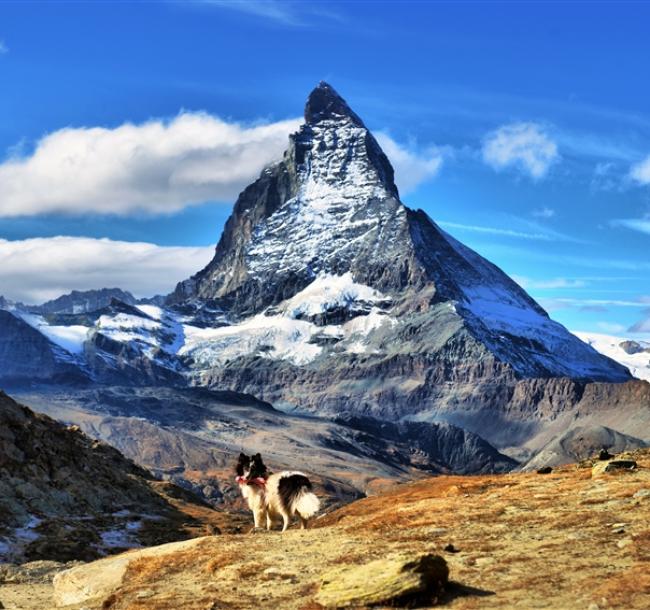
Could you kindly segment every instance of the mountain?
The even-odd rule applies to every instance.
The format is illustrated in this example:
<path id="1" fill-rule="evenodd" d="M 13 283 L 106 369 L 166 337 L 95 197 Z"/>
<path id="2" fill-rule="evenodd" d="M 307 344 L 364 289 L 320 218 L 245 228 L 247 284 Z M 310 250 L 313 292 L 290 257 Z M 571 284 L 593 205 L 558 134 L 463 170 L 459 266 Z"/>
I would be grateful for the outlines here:
<path id="1" fill-rule="evenodd" d="M 389 422 L 446 423 L 461 427 L 519 460 L 527 460 L 557 435 L 580 423 L 609 426 L 621 433 L 637 435 L 633 427 L 650 424 L 650 384 L 633 380 L 629 370 L 571 334 L 502 271 L 443 231 L 422 210 L 412 210 L 401 203 L 391 164 L 362 120 L 327 83 L 318 84 L 307 100 L 304 124 L 291 136 L 283 159 L 267 168 L 239 196 L 209 265 L 179 285 L 165 301 L 129 303 L 115 298 L 97 310 L 78 313 L 33 313 L 17 306 L 3 318 L 15 337 L 0 358 L 12 370 L 12 349 L 22 349 L 19 339 L 22 332 L 33 345 L 38 334 L 49 364 L 32 379 L 30 357 L 17 359 L 23 382 L 59 382 L 62 362 L 80 379 L 106 386 L 174 387 L 193 386 L 254 396 L 282 410 L 332 419 L 344 413 Z M 381 434 L 398 434 L 385 427 Z"/>
<path id="2" fill-rule="evenodd" d="M 113 447 L 85 436 L 76 426 L 66 426 L 15 402 L 0 391 L 0 511 L 2 518 L 0 525 L 0 562 L 19 562 L 27 559 L 88 560 L 126 548 L 159 542 L 182 539 L 188 536 L 186 529 L 196 520 L 180 512 L 161 491 L 165 487 L 154 480 L 151 474 L 124 457 Z M 198 500 L 193 500 L 195 515 L 202 510 Z"/>
<path id="3" fill-rule="evenodd" d="M 524 470 L 535 470 L 544 466 L 556 466 L 584 460 L 598 454 L 602 449 L 606 449 L 611 455 L 643 448 L 648 446 L 647 442 L 629 435 L 622 434 L 606 426 L 586 425 L 573 428 L 555 438 L 541 449 L 530 462 L 524 466 Z"/>
<path id="4" fill-rule="evenodd" d="M 135 305 L 136 300 L 131 293 L 117 288 L 104 288 L 99 290 L 77 291 L 73 291 L 70 293 L 49 301 L 37 306 L 29 306 L 29 310 L 35 313 L 48 314 L 77 314 L 90 312 L 98 310 L 108 306 L 114 299 L 128 304 Z"/>
<path id="5" fill-rule="evenodd" d="M 603 354 L 616 361 L 628 368 L 633 375 L 638 378 L 650 381 L 650 341 L 636 341 L 624 338 L 599 333 L 579 332 L 575 332 L 574 334 Z"/>
<path id="6" fill-rule="evenodd" d="M 400 202 L 392 167 L 369 130 L 331 86 L 322 82 L 310 95 L 305 108 L 305 123 L 293 134 L 283 160 L 267 170 L 240 195 L 209 265 L 177 288 L 170 302 L 210 301 L 236 319 L 268 312 L 268 308 L 293 299 L 300 309 L 282 313 L 288 318 L 314 322 L 323 327 L 333 315 L 340 322 L 369 313 L 398 313 L 402 322 L 411 318 L 423 327 L 429 320 L 452 335 L 467 334 L 461 341 L 519 376 L 570 376 L 588 380 L 625 381 L 630 374 L 622 367 L 596 353 L 550 319 L 543 309 L 503 272 L 441 230 L 424 212 L 411 210 Z"/>
<path id="7" fill-rule="evenodd" d="M 52 341 L 47 335 L 34 328 L 13 312 L 0 310 L 0 381 L 4 386 L 13 385 L 27 385 L 40 382 L 59 383 L 63 384 L 82 383 L 88 379 L 83 370 L 81 361 L 72 353 L 61 346 L 59 342 Z"/>

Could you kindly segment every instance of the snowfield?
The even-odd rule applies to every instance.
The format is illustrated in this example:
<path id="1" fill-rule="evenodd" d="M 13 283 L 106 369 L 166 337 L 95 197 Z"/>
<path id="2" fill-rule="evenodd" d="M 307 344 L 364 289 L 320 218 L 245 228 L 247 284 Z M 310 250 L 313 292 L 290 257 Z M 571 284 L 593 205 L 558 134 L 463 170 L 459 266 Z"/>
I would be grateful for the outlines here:
<path id="1" fill-rule="evenodd" d="M 578 331 L 572 331 L 575 335 L 601 353 L 617 361 L 628 368 L 632 374 L 636 377 L 650 382 L 650 351 L 633 354 L 628 354 L 621 346 L 622 343 L 631 339 L 602 334 Z M 650 340 L 635 340 L 642 348 L 650 350 Z"/>

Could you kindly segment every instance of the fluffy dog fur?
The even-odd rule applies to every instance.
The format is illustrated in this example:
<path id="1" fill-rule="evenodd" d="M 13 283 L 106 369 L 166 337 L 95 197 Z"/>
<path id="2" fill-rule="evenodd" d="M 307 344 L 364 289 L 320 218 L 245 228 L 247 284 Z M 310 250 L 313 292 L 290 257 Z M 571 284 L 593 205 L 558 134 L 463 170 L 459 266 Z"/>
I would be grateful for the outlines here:
<path id="1" fill-rule="evenodd" d="M 259 453 L 251 457 L 241 453 L 236 467 L 237 481 L 243 496 L 247 501 L 254 517 L 254 528 L 260 528 L 265 519 L 267 531 L 272 528 L 274 521 L 282 520 L 282 532 L 286 531 L 290 523 L 292 517 L 297 516 L 303 530 L 307 527 L 308 519 L 318 512 L 320 504 L 318 498 L 312 491 L 312 485 L 306 475 L 300 472 L 285 471 L 272 475 L 265 466 Z"/>

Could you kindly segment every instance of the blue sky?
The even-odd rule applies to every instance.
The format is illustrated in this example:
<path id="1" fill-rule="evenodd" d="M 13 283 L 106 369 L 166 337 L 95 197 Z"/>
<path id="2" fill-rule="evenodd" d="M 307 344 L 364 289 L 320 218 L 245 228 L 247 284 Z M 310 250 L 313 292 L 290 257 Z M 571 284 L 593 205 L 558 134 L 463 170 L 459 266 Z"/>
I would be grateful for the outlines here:
<path id="1" fill-rule="evenodd" d="M 208 260 L 237 192 L 269 160 L 280 153 L 311 89 L 321 78 L 331 83 L 379 136 L 394 164 L 405 204 L 425 210 L 449 232 L 503 268 L 569 328 L 623 335 L 650 330 L 650 90 L 646 65 L 650 52 L 650 4 L 639 2 L 212 2 L 0 3 L 0 254 L 3 258 L 0 293 L 26 300 L 46 299 L 61 290 L 119 283 L 141 294 L 164 290 Z"/>

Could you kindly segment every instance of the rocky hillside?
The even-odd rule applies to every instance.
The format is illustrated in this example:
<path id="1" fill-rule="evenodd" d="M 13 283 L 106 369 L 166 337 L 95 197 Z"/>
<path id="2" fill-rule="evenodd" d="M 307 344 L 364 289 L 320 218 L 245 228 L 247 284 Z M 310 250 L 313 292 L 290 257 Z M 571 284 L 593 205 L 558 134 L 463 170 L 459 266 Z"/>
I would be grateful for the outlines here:
<path id="1" fill-rule="evenodd" d="M 421 607 L 441 606 L 462 610 L 476 609 L 527 610 L 537 607 L 645 610 L 650 600 L 650 453 L 645 450 L 616 458 L 637 464 L 636 468 L 616 469 L 610 461 L 567 466 L 546 474 L 531 473 L 467 477 L 441 476 L 396 487 L 379 496 L 361 500 L 318 519 L 316 529 L 209 537 L 139 551 L 82 566 L 56 576 L 53 587 L 45 583 L 29 585 L 30 599 L 25 597 L 27 587 L 0 585 L 0 600 L 22 601 L 24 610 L 46 607 L 48 602 L 64 609 L 140 610 L 285 608 L 289 610 L 313 610 L 345 606 L 346 600 L 372 599 L 382 607 Z"/>
<path id="2" fill-rule="evenodd" d="M 377 490 L 389 483 L 417 478 L 429 473 L 450 473 L 505 472 L 517 466 L 515 461 L 500 453 L 478 436 L 451 425 L 420 423 L 391 424 L 368 418 L 342 415 L 334 421 L 298 414 L 286 414 L 249 395 L 192 388 L 185 389 L 153 387 L 114 387 L 61 392 L 19 394 L 21 401 L 62 421 L 77 423 L 83 431 L 116 447 L 125 455 L 164 478 L 190 488 L 216 506 L 232 506 L 239 503 L 240 495 L 233 481 L 233 457 L 243 450 L 251 454 L 261 451 L 272 469 L 305 470 L 324 485 L 323 492 L 328 498 L 325 504 L 346 502 Z"/>
<path id="3" fill-rule="evenodd" d="M 219 521 L 212 510 L 171 485 L 155 481 L 151 474 L 124 457 L 115 449 L 106 444 L 89 438 L 75 426 L 67 427 L 42 414 L 37 414 L 0 392 L 0 511 L 2 518 L 0 525 L 0 562 L 34 559 L 87 560 L 127 548 L 186 538 L 203 523 L 194 517 L 200 514 L 206 523 Z"/>

